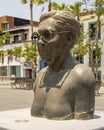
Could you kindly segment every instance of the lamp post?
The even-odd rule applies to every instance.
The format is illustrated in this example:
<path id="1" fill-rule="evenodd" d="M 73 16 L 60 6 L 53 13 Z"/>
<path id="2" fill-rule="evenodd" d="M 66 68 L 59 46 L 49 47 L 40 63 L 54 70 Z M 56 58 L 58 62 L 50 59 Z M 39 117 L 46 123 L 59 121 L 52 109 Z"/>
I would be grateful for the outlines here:
<path id="1" fill-rule="evenodd" d="M 32 38 L 32 45 L 34 45 L 34 56 L 35 68 L 35 77 L 36 79 L 36 75 L 37 63 L 36 52 L 36 48 L 38 40 L 37 36 L 38 38 L 37 33 L 38 32 L 34 32 L 32 35 L 31 40 Z"/>

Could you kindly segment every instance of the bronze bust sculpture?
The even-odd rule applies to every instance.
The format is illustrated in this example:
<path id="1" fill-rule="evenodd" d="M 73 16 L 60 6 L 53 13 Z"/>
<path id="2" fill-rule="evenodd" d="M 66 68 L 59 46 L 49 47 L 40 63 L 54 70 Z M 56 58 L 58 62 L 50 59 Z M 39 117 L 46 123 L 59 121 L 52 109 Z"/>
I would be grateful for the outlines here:
<path id="1" fill-rule="evenodd" d="M 62 120 L 69 119 L 89 119 L 93 118 L 94 109 L 95 95 L 94 97 L 95 89 L 95 79 L 90 69 L 82 64 L 78 63 L 73 57 L 70 51 L 70 50 L 75 44 L 79 37 L 80 32 L 79 31 L 79 24 L 76 20 L 69 12 L 61 11 L 53 11 L 43 14 L 40 18 L 40 22 L 37 35 L 38 43 L 38 48 L 40 56 L 47 62 L 48 66 L 42 69 L 39 73 L 34 84 L 34 98 L 33 103 L 31 109 L 31 115 L 37 117 L 43 117 L 51 119 L 60 119 L 58 120 L 64 119 Z"/>

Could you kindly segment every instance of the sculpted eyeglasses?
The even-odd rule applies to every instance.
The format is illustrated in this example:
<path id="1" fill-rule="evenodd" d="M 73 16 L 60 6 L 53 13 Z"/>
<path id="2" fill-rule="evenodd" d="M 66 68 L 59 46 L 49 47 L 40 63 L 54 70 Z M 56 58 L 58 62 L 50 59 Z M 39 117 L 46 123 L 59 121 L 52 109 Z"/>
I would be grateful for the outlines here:
<path id="1" fill-rule="evenodd" d="M 54 34 L 58 34 L 69 33 L 71 31 L 62 31 L 58 32 L 54 31 L 45 30 L 40 33 L 38 32 L 34 32 L 32 36 L 32 39 L 33 41 L 38 43 L 40 39 L 44 42 L 46 43 L 50 40 L 56 35 Z"/>

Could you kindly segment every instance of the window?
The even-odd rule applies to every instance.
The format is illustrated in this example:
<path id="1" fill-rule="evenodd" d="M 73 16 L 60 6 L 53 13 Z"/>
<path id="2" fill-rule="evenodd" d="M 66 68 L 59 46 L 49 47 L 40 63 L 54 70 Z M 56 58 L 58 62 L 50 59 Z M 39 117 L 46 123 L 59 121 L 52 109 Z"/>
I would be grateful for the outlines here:
<path id="1" fill-rule="evenodd" d="M 10 69 L 11 75 L 15 75 L 16 77 L 20 77 L 21 75 L 21 67 L 19 66 L 10 66 Z"/>
<path id="2" fill-rule="evenodd" d="M 9 23 L 2 23 L 2 29 L 4 30 L 9 29 Z"/>
<path id="3" fill-rule="evenodd" d="M 93 63 L 93 66 L 96 62 L 96 50 L 93 50 L 92 54 L 89 54 L 89 65 L 90 67 Z M 98 56 L 98 66 L 101 66 L 101 56 L 102 55 Z M 99 48 L 98 50 L 100 53 L 101 49 L 101 48 Z"/>
<path id="4" fill-rule="evenodd" d="M 19 37 L 20 36 L 16 35 L 14 37 L 14 42 L 18 42 L 19 41 Z"/>
<path id="5" fill-rule="evenodd" d="M 84 64 L 84 56 L 77 56 L 76 59 L 78 61 L 83 64 Z"/>
<path id="6" fill-rule="evenodd" d="M 27 33 L 22 33 L 21 36 L 21 40 L 23 41 L 27 41 Z"/>
<path id="7" fill-rule="evenodd" d="M 24 40 L 27 41 L 27 34 L 24 34 Z"/>
<path id="8" fill-rule="evenodd" d="M 0 76 L 7 76 L 7 67 L 6 67 L 2 66 L 4 67 L 0 67 Z"/>
<path id="9" fill-rule="evenodd" d="M 6 45 L 10 44 L 10 38 L 9 40 L 5 40 L 5 45 Z"/>
<path id="10" fill-rule="evenodd" d="M 100 81 L 102 80 L 101 71 L 102 70 L 98 70 L 97 73 L 97 80 Z M 96 80 L 96 73 L 94 73 L 95 78 Z"/>
<path id="11" fill-rule="evenodd" d="M 80 26 L 80 34 L 81 32 L 80 39 L 82 43 L 84 39 L 84 25 L 82 23 Z"/>
<path id="12" fill-rule="evenodd" d="M 98 80 L 101 80 L 101 70 L 98 70 Z"/>
<path id="13" fill-rule="evenodd" d="M 21 75 L 21 67 L 19 66 L 11 66 L 10 69 L 11 75 L 15 75 L 16 77 L 20 77 Z"/>
<path id="14" fill-rule="evenodd" d="M 89 38 L 90 40 L 94 40 L 95 38 L 96 31 L 95 22 L 91 22 L 90 24 L 89 22 L 89 32 L 90 30 Z M 98 31 L 98 39 L 101 39 L 101 28 L 99 28 Z"/>

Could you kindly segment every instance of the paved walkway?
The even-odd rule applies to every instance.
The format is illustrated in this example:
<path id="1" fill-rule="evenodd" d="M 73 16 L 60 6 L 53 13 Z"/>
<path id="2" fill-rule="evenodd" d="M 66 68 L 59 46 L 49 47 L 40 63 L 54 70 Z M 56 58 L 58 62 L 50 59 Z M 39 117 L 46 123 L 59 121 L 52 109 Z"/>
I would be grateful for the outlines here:
<path id="1" fill-rule="evenodd" d="M 34 94 L 33 91 L 33 90 L 16 89 L 11 89 L 11 86 L 9 85 L 0 85 L 0 111 L 9 110 L 18 109 L 27 108 L 31 107 L 33 99 Z M 96 96 L 95 99 L 95 109 L 97 110 L 104 111 L 104 85 L 102 88 L 101 86 L 100 92 L 100 96 Z"/>
<path id="2" fill-rule="evenodd" d="M 0 111 L 12 110 L 17 109 L 30 108 L 32 104 L 33 98 L 33 91 L 31 90 L 15 89 L 7 88 L 0 88 Z"/>
<path id="3" fill-rule="evenodd" d="M 95 96 L 95 109 L 97 110 L 104 111 L 104 87 L 103 85 L 100 89 L 100 96 Z"/>

